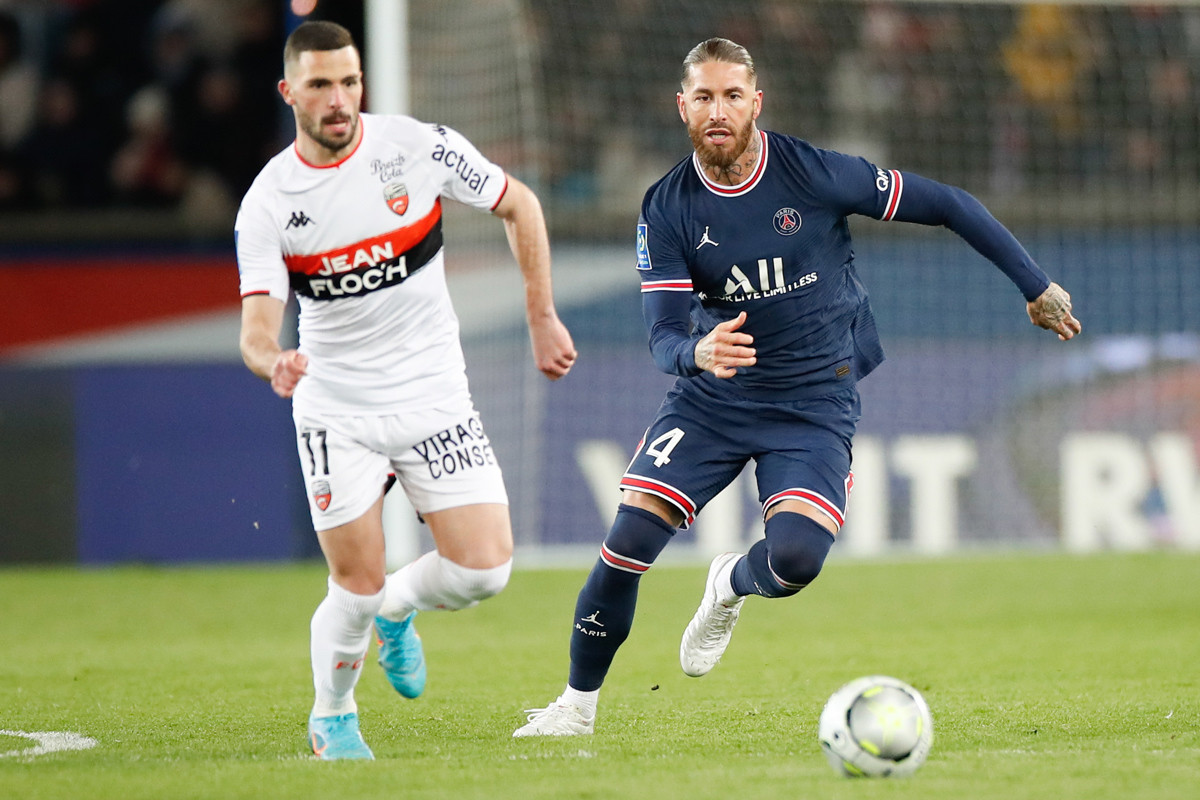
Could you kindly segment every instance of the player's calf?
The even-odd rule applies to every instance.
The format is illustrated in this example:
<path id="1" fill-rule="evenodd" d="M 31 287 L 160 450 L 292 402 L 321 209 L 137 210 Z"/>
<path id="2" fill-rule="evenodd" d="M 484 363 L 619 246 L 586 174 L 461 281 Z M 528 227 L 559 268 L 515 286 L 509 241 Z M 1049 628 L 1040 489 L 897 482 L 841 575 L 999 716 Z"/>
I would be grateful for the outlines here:
<path id="1" fill-rule="evenodd" d="M 578 596 L 570 646 L 571 663 L 569 685 L 579 690 L 590 691 L 599 689 L 618 649 L 628 636 L 634 617 L 639 580 L 671 539 L 675 528 L 652 512 L 622 504 L 611 529 L 601 548 L 601 554 Z"/>

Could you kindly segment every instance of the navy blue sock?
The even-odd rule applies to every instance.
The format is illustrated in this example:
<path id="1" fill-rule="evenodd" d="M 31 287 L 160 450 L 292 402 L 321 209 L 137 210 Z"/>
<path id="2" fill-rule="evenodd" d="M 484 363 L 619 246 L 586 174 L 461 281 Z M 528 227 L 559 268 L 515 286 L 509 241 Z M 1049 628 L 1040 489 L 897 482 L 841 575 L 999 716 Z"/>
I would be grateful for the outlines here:
<path id="1" fill-rule="evenodd" d="M 592 691 L 600 688 L 618 649 L 627 637 L 632 626 L 636 604 L 639 579 L 671 539 L 675 531 L 674 527 L 651 512 L 621 504 L 611 530 L 602 545 L 601 554 L 578 596 L 570 645 L 569 686 L 580 691 Z"/>
<path id="2" fill-rule="evenodd" d="M 735 565 L 731 578 L 732 590 L 741 595 L 757 594 L 766 597 L 782 597 L 794 595 L 816 578 L 834 541 L 834 536 L 815 519 L 792 512 L 777 512 L 766 522 L 766 537 L 754 544 L 744 558 Z"/>

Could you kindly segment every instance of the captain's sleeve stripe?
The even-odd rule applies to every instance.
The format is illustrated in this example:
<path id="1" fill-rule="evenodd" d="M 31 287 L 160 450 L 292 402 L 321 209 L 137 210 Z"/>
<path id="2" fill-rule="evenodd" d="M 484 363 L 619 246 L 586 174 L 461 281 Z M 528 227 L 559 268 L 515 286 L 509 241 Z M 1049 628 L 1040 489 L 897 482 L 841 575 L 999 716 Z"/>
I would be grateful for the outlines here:
<path id="1" fill-rule="evenodd" d="M 885 212 L 881 219 L 884 221 L 889 221 L 893 219 L 897 211 L 903 192 L 903 181 L 902 174 L 897 170 L 889 170 L 889 174 L 891 179 L 891 191 L 889 195 Z"/>
<path id="2" fill-rule="evenodd" d="M 663 280 L 659 281 L 646 281 L 641 284 L 641 293 L 661 291 L 691 292 L 693 289 L 693 283 L 689 280 Z"/>

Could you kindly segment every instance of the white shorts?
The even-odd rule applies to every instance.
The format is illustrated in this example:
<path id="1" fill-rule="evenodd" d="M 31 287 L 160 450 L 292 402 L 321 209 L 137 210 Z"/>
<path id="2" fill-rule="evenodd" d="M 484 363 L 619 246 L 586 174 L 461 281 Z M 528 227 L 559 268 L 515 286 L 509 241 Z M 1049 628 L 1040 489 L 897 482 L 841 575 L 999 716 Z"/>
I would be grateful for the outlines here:
<path id="1" fill-rule="evenodd" d="M 310 414 L 295 417 L 297 444 L 314 528 L 320 532 L 352 521 L 363 515 L 379 497 L 393 473 L 418 514 L 479 503 L 508 503 L 503 477 L 488 438 L 469 397 L 464 397 L 450 408 L 426 409 L 394 415 L 364 417 Z"/>

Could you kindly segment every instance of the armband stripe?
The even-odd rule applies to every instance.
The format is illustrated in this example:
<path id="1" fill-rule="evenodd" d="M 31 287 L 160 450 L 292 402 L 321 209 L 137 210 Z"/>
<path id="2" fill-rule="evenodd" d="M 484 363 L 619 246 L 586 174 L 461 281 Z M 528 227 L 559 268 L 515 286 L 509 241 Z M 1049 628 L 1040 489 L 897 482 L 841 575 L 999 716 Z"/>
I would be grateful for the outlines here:
<path id="1" fill-rule="evenodd" d="M 889 221 L 893 219 L 897 211 L 903 192 L 903 179 L 899 170 L 888 170 L 891 177 L 891 191 L 888 199 L 886 211 L 881 219 L 884 221 Z"/>
<path id="2" fill-rule="evenodd" d="M 669 291 L 690 292 L 693 290 L 693 283 L 689 280 L 663 280 L 661 281 L 646 281 L 641 284 L 641 292 Z"/>

